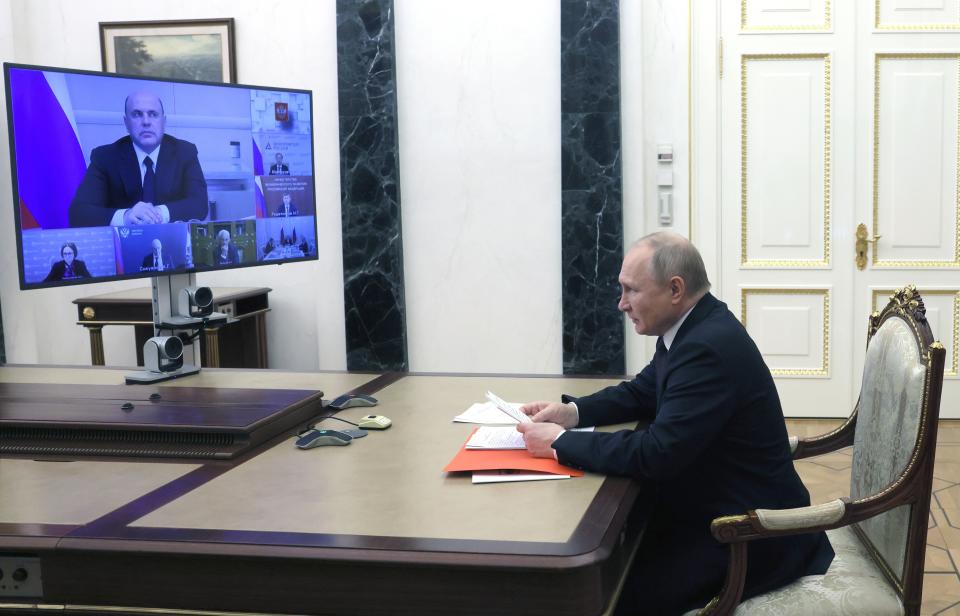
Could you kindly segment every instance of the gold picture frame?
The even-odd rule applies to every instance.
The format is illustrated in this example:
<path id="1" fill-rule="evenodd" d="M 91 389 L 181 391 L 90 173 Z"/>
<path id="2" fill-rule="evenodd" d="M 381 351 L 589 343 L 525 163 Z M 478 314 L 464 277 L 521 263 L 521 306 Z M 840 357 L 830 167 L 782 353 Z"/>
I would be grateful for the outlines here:
<path id="1" fill-rule="evenodd" d="M 236 83 L 236 67 L 234 41 L 234 18 L 218 19 L 110 22 L 99 23 L 102 67 L 104 71 L 139 76 L 212 82 Z"/>

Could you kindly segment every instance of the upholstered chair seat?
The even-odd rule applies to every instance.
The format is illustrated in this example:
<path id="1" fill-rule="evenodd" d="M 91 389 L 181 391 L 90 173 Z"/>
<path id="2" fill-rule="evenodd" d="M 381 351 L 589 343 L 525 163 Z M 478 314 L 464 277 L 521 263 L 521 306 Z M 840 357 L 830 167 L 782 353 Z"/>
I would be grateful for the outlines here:
<path id="1" fill-rule="evenodd" d="M 810 457 L 853 445 L 850 496 L 826 503 L 790 510 L 755 510 L 739 516 L 718 517 L 711 526 L 714 537 L 732 547 L 727 579 L 719 595 L 703 609 L 689 613 L 707 615 L 769 616 L 784 614 L 810 616 L 883 616 L 918 615 L 922 593 L 923 569 L 945 351 L 932 337 L 922 300 L 914 287 L 898 289 L 882 312 L 871 315 L 860 398 L 854 412 L 840 428 L 820 437 L 805 440 L 790 438 L 795 458 Z M 748 561 L 747 545 L 750 540 L 825 530 L 837 556 L 825 574 L 804 577 L 786 586 L 740 603 Z"/>

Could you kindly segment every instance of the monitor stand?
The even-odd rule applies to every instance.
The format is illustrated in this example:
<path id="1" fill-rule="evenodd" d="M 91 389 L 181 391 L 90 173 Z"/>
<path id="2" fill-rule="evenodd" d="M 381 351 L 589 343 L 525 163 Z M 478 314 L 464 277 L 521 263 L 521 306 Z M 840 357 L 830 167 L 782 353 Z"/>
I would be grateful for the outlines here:
<path id="1" fill-rule="evenodd" d="M 152 300 L 154 331 L 154 336 L 161 336 L 164 331 L 174 336 L 178 331 L 187 330 L 197 331 L 207 325 L 227 322 L 227 314 L 214 312 L 204 317 L 193 317 L 181 314 L 180 297 L 186 288 L 196 288 L 196 278 L 194 272 L 157 276 L 152 279 Z M 183 364 L 179 369 L 168 371 L 159 371 L 145 370 L 132 372 L 125 375 L 126 384 L 143 384 L 160 382 L 198 373 L 200 369 L 199 360 L 196 364 Z"/>

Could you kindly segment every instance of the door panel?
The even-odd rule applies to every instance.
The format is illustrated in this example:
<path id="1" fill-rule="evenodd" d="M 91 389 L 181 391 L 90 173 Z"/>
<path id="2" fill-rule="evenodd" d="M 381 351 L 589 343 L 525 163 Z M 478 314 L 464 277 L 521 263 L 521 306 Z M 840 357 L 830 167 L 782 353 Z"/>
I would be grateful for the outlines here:
<path id="1" fill-rule="evenodd" d="M 882 307 L 897 288 L 915 283 L 923 296 L 933 334 L 948 350 L 941 416 L 960 419 L 960 73 L 960 0 L 852 0 L 743 0 L 738 3 L 716 2 L 722 45 L 719 97 L 719 273 L 716 291 L 740 317 L 771 367 L 788 416 L 847 416 L 859 393 L 869 313 Z M 869 244 L 863 270 L 857 268 L 855 243 L 859 224 Z"/>
<path id="2" fill-rule="evenodd" d="M 721 86 L 721 272 L 719 293 L 741 319 L 762 352 L 776 380 L 784 410 L 788 416 L 839 417 L 850 413 L 853 336 L 846 322 L 852 310 L 852 269 L 837 263 L 835 246 L 839 237 L 851 234 L 853 170 L 849 153 L 853 145 L 853 123 L 849 121 L 852 98 L 852 40 L 841 46 L 834 30 L 831 2 L 763 2 L 746 0 L 741 13 L 722 13 L 729 3 L 720 3 L 725 66 Z M 835 180 L 841 172 L 849 179 L 843 184 Z M 836 202 L 843 206 L 840 216 L 834 211 Z"/>

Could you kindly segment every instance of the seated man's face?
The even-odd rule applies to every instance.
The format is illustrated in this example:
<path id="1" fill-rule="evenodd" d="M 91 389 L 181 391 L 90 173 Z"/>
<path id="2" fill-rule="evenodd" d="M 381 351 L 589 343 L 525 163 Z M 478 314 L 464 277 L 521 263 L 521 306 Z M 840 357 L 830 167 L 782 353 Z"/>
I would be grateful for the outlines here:
<path id="1" fill-rule="evenodd" d="M 283 164 L 282 163 L 283 159 L 283 155 L 279 153 L 275 155 L 275 157 L 277 165 Z"/>
<path id="2" fill-rule="evenodd" d="M 73 249 L 68 246 L 63 248 L 61 255 L 65 263 L 69 265 L 73 262 L 75 255 Z"/>
<path id="3" fill-rule="evenodd" d="M 153 252 L 155 255 L 159 255 L 161 251 L 162 247 L 162 245 L 160 241 L 156 239 L 152 241 L 152 248 Z"/>
<path id="4" fill-rule="evenodd" d="M 291 203 L 291 199 L 290 195 L 285 195 L 284 194 L 282 198 L 284 207 L 289 207 L 290 203 Z"/>
<path id="5" fill-rule="evenodd" d="M 146 152 L 150 152 L 155 149 L 163 137 L 165 128 L 165 117 L 159 97 L 150 92 L 137 92 L 128 96 L 124 117 L 124 123 L 128 132 L 136 145 Z"/>

